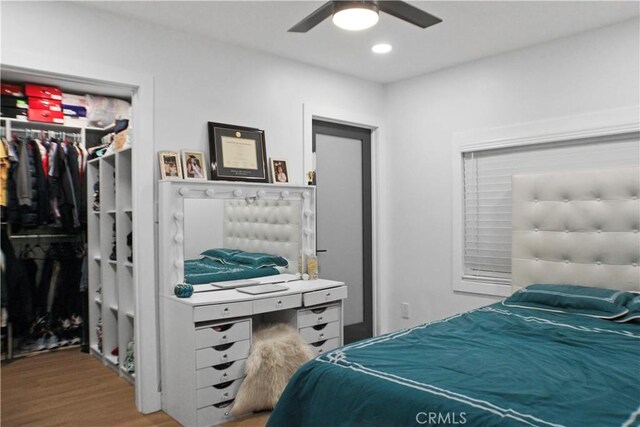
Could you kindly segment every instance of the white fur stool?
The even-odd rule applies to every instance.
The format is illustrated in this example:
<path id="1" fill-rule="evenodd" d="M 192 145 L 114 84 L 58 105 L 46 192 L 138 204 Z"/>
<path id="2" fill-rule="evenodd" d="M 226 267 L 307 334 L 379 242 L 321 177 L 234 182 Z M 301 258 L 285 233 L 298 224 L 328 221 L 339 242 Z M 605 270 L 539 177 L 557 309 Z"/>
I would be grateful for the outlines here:
<path id="1" fill-rule="evenodd" d="M 294 372 L 303 364 L 314 357 L 314 353 L 308 344 L 304 342 L 294 328 L 285 324 L 277 324 L 260 330 L 254 333 L 250 352 L 245 365 L 246 376 L 238 391 L 232 410 L 234 416 L 262 410 L 272 409 L 275 405 Z"/>

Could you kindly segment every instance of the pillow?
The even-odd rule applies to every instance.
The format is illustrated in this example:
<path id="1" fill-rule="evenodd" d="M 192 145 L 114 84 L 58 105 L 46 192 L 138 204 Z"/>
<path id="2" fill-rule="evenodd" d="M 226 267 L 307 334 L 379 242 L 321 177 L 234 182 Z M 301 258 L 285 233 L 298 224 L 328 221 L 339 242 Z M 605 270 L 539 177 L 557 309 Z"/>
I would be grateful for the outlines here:
<path id="1" fill-rule="evenodd" d="M 207 249 L 200 254 L 211 259 L 216 260 L 222 263 L 229 263 L 231 257 L 236 254 L 243 251 L 237 249 L 221 248 L 216 248 L 212 249 Z"/>
<path id="2" fill-rule="evenodd" d="M 284 258 L 279 256 L 262 253 L 240 252 L 232 255 L 228 260 L 232 262 L 241 264 L 255 268 L 270 267 L 284 267 L 288 266 L 288 261 Z"/>
<path id="3" fill-rule="evenodd" d="M 627 302 L 626 307 L 628 309 L 628 313 L 622 317 L 615 319 L 616 322 L 628 322 L 633 321 L 640 322 L 640 295 L 637 295 Z"/>
<path id="4" fill-rule="evenodd" d="M 630 293 L 622 291 L 591 287 L 572 285 L 533 284 L 518 291 L 504 301 L 502 305 L 576 314 L 607 319 L 613 319 L 624 315 L 629 311 L 624 305 L 633 297 Z"/>
<path id="5" fill-rule="evenodd" d="M 309 344 L 303 341 L 297 330 L 288 325 L 280 323 L 258 331 L 254 334 L 250 352 L 245 364 L 245 372 L 246 376 L 237 393 L 231 413 L 236 416 L 256 411 L 273 409 L 291 377 L 300 366 L 314 357 L 314 353 Z"/>

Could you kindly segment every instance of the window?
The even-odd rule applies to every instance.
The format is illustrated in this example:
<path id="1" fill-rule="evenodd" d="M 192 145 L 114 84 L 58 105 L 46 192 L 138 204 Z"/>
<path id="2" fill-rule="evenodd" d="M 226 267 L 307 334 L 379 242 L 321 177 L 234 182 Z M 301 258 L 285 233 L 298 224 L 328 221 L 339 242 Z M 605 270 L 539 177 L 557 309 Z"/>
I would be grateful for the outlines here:
<path id="1" fill-rule="evenodd" d="M 483 131 L 454 134 L 453 159 L 453 289 L 459 291 L 500 296 L 510 296 L 511 256 L 511 175 L 632 166 L 640 166 L 640 136 L 637 119 L 638 108 L 629 108 L 588 115 L 563 118 Z"/>
<path id="2" fill-rule="evenodd" d="M 509 283 L 511 268 L 511 176 L 515 174 L 524 174 L 578 170 L 638 165 L 640 157 L 640 144 L 637 138 L 623 137 L 562 143 L 556 143 L 463 153 L 464 219 L 464 263 L 463 278 L 479 280 L 490 280 L 496 283 Z"/>

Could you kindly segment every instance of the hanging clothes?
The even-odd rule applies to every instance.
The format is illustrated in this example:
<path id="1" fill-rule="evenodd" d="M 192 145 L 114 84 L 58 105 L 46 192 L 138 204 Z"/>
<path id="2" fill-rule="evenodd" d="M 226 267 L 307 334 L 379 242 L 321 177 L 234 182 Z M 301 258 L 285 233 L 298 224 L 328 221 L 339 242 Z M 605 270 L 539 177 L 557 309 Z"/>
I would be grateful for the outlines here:
<path id="1" fill-rule="evenodd" d="M 51 199 L 51 204 L 56 222 L 57 222 L 69 232 L 77 231 L 81 227 L 80 216 L 80 211 L 82 207 L 81 198 L 81 186 L 78 167 L 77 157 L 77 153 L 74 147 L 64 142 L 51 143 L 53 146 L 50 154 L 49 173 L 49 179 Z"/>
<path id="2" fill-rule="evenodd" d="M 9 221 L 15 231 L 23 227 L 33 227 L 48 223 L 50 218 L 47 190 L 47 179 L 43 171 L 40 150 L 36 142 L 31 139 L 15 139 L 13 146 L 18 155 L 18 163 L 9 169 L 8 190 L 8 201 Z"/>

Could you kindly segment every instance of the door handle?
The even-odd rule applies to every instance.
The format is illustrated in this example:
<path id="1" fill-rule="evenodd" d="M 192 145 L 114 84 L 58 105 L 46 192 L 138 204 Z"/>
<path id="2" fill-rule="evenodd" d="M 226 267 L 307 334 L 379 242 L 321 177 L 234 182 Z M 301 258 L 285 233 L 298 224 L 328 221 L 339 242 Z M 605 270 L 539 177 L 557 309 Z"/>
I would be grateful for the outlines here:
<path id="1" fill-rule="evenodd" d="M 325 253 L 328 251 L 326 250 L 322 250 L 318 249 L 317 248 L 316 253 Z"/>

